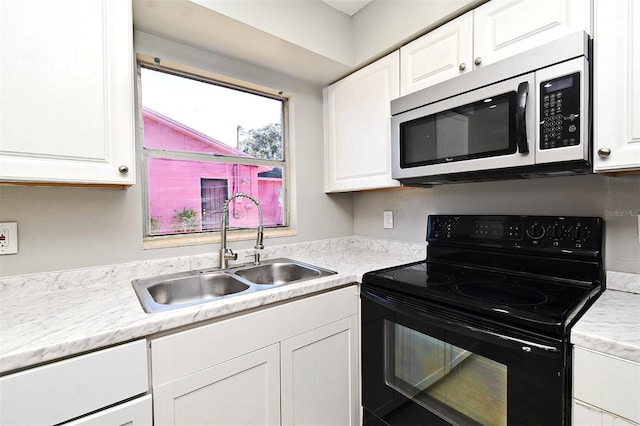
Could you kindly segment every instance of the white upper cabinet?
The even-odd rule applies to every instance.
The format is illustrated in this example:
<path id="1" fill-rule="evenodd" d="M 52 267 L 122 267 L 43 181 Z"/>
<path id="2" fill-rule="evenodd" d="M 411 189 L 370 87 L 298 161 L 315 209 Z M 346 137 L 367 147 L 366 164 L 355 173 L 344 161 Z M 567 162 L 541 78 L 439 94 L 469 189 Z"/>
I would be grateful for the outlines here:
<path id="1" fill-rule="evenodd" d="M 583 31 L 591 35 L 591 0 L 493 0 L 474 9 L 474 63 L 475 67 L 486 65 L 517 54 L 529 49 L 542 45 L 577 31 Z"/>
<path id="2" fill-rule="evenodd" d="M 473 70 L 473 12 L 468 12 L 404 46 L 400 50 L 401 74 L 401 96 L 405 95 Z"/>
<path id="3" fill-rule="evenodd" d="M 638 26 L 640 22 L 640 3 L 636 0 L 625 0 L 607 1 L 595 0 L 594 32 L 594 54 L 595 58 L 594 81 L 594 169 L 599 172 L 640 169 L 640 30 Z"/>
<path id="4" fill-rule="evenodd" d="M 591 0 L 493 0 L 443 25 L 406 45 L 401 48 L 401 95 L 403 96 L 443 81 L 547 43 L 572 33 L 582 31 L 591 34 Z"/>
<path id="5" fill-rule="evenodd" d="M 0 5 L 0 156 L 0 181 L 17 182 L 130 185 L 134 183 L 134 130 L 132 13 L 131 0 L 1 0 Z"/>
<path id="6" fill-rule="evenodd" d="M 325 192 L 339 192 L 392 187 L 399 186 L 399 182 L 391 179 L 390 138 L 390 101 L 399 96 L 399 53 L 396 51 L 389 55 L 335 83 L 324 90 L 325 148 Z"/>

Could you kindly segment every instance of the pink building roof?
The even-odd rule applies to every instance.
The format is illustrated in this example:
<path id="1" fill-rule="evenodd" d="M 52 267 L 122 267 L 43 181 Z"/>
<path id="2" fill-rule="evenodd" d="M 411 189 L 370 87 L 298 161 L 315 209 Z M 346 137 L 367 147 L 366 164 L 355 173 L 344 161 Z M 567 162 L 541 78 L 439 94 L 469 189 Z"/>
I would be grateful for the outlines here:
<path id="1" fill-rule="evenodd" d="M 151 133 L 151 138 L 145 138 L 145 146 L 149 148 L 175 150 L 191 152 L 208 152 L 231 156 L 242 157 L 252 157 L 252 156 L 220 141 L 196 130 L 170 118 L 147 107 L 143 107 L 143 116 L 145 119 L 145 134 Z M 154 122 L 160 127 L 159 132 L 154 132 L 147 127 L 153 127 Z M 180 138 L 175 132 L 183 136 Z"/>

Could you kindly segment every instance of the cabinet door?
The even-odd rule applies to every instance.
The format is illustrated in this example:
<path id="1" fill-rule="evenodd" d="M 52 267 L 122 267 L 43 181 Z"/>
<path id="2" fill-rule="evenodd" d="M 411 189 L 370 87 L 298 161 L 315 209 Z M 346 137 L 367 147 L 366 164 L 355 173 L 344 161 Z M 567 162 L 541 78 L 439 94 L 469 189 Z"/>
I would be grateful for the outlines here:
<path id="1" fill-rule="evenodd" d="M 640 375 L 640 364 L 603 354 L 579 347 L 574 347 L 573 352 L 573 394 L 574 398 L 634 422 L 640 422 Z"/>
<path id="2" fill-rule="evenodd" d="M 282 422 L 286 425 L 352 425 L 359 424 L 358 343 L 358 325 L 357 316 L 352 316 L 305 333 L 282 342 Z"/>
<path id="3" fill-rule="evenodd" d="M 152 404 L 151 395 L 148 395 L 113 407 L 69 423 L 65 423 L 64 426 L 152 426 Z"/>
<path id="4" fill-rule="evenodd" d="M 403 96 L 416 91 L 462 74 L 472 70 L 473 48 L 472 34 L 473 26 L 473 16 L 471 11 L 465 14 L 404 46 L 400 49 L 401 83 L 400 95 Z"/>
<path id="5" fill-rule="evenodd" d="M 574 399 L 572 417 L 572 424 L 575 426 L 637 426 L 638 424 L 600 409 L 598 408 Z"/>
<path id="6" fill-rule="evenodd" d="M 591 0 L 493 0 L 474 9 L 474 62 L 476 66 L 483 66 L 547 43 L 564 36 L 579 31 L 584 31 L 591 34 Z"/>
<path id="7" fill-rule="evenodd" d="M 636 0 L 625 0 L 609 1 L 595 0 L 595 32 L 594 45 L 595 67 L 594 74 L 595 100 L 594 104 L 595 116 L 594 126 L 595 140 L 594 159 L 596 171 L 615 171 L 629 169 L 640 169 L 640 30 L 637 25 L 640 20 L 640 3 Z"/>
<path id="8" fill-rule="evenodd" d="M 390 101 L 399 96 L 399 53 L 396 51 L 330 86 L 325 91 L 325 192 L 339 192 L 399 186 L 399 182 L 391 179 L 390 138 Z"/>
<path id="9" fill-rule="evenodd" d="M 279 343 L 230 360 L 154 389 L 154 425 L 178 425 L 182 426 L 193 425 L 280 425 L 280 388 Z"/>
<path id="10" fill-rule="evenodd" d="M 132 17 L 131 0 L 1 0 L 0 5 L 0 158 L 0 181 L 27 182 L 57 182 L 81 184 L 107 184 L 126 185 L 134 183 L 133 69 Z"/>

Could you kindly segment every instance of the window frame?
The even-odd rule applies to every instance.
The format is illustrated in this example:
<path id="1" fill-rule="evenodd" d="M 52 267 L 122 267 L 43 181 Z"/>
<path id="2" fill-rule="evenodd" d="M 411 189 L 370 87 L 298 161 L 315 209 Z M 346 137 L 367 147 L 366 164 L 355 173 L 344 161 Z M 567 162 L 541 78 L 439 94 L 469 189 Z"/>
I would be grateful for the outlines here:
<path id="1" fill-rule="evenodd" d="M 139 166 L 142 197 L 143 249 L 175 247 L 220 242 L 220 230 L 186 233 L 151 235 L 151 227 L 149 199 L 148 160 L 152 158 L 158 158 L 216 163 L 275 166 L 282 169 L 284 180 L 282 187 L 283 193 L 283 226 L 264 228 L 265 238 L 297 235 L 297 231 L 292 227 L 290 187 L 292 179 L 289 159 L 290 149 L 290 127 L 289 106 L 290 98 L 280 91 L 275 94 L 273 89 L 258 90 L 251 82 L 243 86 L 238 80 L 229 78 L 226 82 L 223 76 L 207 77 L 208 72 L 203 70 L 201 74 L 183 70 L 174 64 L 170 67 L 158 64 L 155 57 L 153 63 L 139 56 L 136 60 L 136 101 L 138 124 L 137 141 L 139 156 Z M 148 148 L 144 146 L 144 123 L 142 109 L 142 92 L 141 71 L 142 67 L 173 75 L 277 100 L 282 102 L 282 160 L 273 160 L 234 156 L 216 155 L 205 153 Z M 255 228 L 232 228 L 226 233 L 229 241 L 251 240 L 255 238 Z"/>

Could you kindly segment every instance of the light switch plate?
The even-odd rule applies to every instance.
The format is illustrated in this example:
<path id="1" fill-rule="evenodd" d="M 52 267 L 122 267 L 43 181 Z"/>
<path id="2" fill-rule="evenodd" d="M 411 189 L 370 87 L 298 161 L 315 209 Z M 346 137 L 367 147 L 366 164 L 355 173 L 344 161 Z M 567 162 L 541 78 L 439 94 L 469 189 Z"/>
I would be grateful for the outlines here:
<path id="1" fill-rule="evenodd" d="M 18 252 L 17 222 L 2 222 L 0 225 L 0 255 L 11 254 L 17 254 Z"/>
<path id="2" fill-rule="evenodd" d="M 383 214 L 383 228 L 386 229 L 391 229 L 394 227 L 393 220 L 393 211 L 384 211 Z"/>

